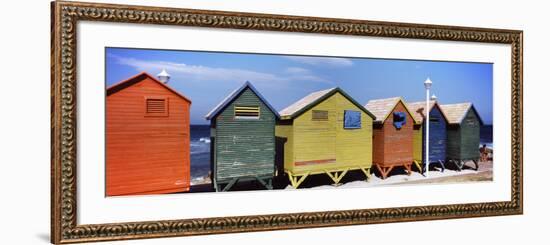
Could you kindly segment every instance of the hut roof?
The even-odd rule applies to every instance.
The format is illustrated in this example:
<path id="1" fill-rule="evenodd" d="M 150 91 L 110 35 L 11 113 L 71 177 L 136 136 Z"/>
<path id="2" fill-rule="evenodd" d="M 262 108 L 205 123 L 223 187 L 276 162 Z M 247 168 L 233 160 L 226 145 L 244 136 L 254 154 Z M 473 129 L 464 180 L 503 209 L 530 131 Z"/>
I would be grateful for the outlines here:
<path id="1" fill-rule="evenodd" d="M 376 117 L 375 123 L 383 123 L 398 104 L 400 101 L 411 116 L 414 122 L 414 123 L 418 123 L 413 114 L 401 97 L 391 97 L 393 98 L 378 99 L 374 100 L 370 100 L 365 106 L 365 108 L 373 113 Z"/>
<path id="2" fill-rule="evenodd" d="M 369 111 L 365 108 L 346 93 L 338 87 L 334 87 L 329 89 L 313 92 L 280 111 L 279 113 L 282 119 L 292 119 L 297 117 L 308 110 L 331 96 L 336 93 L 340 93 L 347 99 L 368 115 L 373 119 L 377 118 Z"/>
<path id="3" fill-rule="evenodd" d="M 472 108 L 474 112 L 482 124 L 483 124 L 483 122 L 481 118 L 473 105 L 474 104 L 467 102 L 469 103 L 461 103 L 453 104 L 441 105 L 440 108 L 441 108 L 443 113 L 449 124 L 460 124 L 466 116 L 470 108 Z"/>
<path id="4" fill-rule="evenodd" d="M 244 91 L 248 88 L 254 93 L 255 93 L 258 98 L 272 111 L 277 118 L 279 118 L 279 114 L 278 113 L 267 101 L 249 81 L 246 81 L 242 86 L 233 91 L 226 97 L 216 106 L 205 116 L 207 120 L 209 120 L 213 118 L 219 114 L 222 111 L 232 102 Z"/>
<path id="5" fill-rule="evenodd" d="M 425 117 L 424 110 L 426 102 L 424 101 L 419 101 L 421 102 L 416 102 L 408 103 L 408 107 L 413 113 L 412 115 L 418 123 L 422 123 L 423 122 Z M 430 99 L 429 110 L 430 111 L 436 106 L 442 111 L 442 110 L 440 106 L 436 101 Z M 444 118 L 447 122 L 448 121 L 446 117 L 442 112 Z"/>
<path id="6" fill-rule="evenodd" d="M 114 84 L 108 87 L 106 92 L 107 96 L 109 96 L 113 94 L 131 86 L 139 82 L 145 80 L 143 79 L 148 78 L 156 82 L 179 97 L 191 103 L 191 100 L 189 99 L 185 96 L 159 80 L 153 76 L 145 72 L 141 72 L 141 73 L 127 79 Z"/>

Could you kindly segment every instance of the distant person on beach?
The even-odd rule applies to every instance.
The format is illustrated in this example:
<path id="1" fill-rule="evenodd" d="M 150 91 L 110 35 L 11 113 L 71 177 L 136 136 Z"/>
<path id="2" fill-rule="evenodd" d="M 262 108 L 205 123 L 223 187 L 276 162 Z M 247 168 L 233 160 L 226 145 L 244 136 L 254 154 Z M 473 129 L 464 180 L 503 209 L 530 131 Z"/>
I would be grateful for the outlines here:
<path id="1" fill-rule="evenodd" d="M 488 149 L 486 144 L 485 144 L 479 149 L 480 155 L 480 160 L 481 162 L 485 162 L 488 161 L 489 153 L 489 149 Z"/>

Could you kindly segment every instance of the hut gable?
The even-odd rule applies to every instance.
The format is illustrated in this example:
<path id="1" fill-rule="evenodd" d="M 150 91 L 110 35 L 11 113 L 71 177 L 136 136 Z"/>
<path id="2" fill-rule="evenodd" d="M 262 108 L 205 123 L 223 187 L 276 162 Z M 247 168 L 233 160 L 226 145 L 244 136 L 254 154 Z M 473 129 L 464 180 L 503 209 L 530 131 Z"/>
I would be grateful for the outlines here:
<path id="1" fill-rule="evenodd" d="M 226 97 L 217 105 L 205 116 L 208 121 L 215 117 L 220 113 L 230 104 L 242 94 L 245 90 L 249 90 L 254 93 L 257 98 L 278 118 L 279 114 L 267 101 L 250 82 L 247 81 L 240 87 L 233 91 Z"/>
<path id="2" fill-rule="evenodd" d="M 189 124 L 189 112 L 191 101 L 187 98 L 146 73 L 142 73 L 107 88 L 106 109 L 106 188 L 107 196 L 138 194 L 167 193 L 187 191 L 190 185 Z"/>
<path id="3" fill-rule="evenodd" d="M 376 118 L 375 123 L 379 124 L 383 124 L 390 115 L 393 110 L 400 104 L 403 106 L 406 111 L 411 117 L 416 124 L 417 122 L 413 115 L 401 97 L 394 97 L 392 98 L 370 100 L 364 107 L 369 111 L 373 113 Z"/>
<path id="4" fill-rule="evenodd" d="M 424 122 L 425 116 L 425 108 L 426 102 L 424 101 L 420 101 L 422 102 L 416 102 L 408 103 L 407 105 L 409 109 L 410 109 L 415 120 L 417 124 L 421 124 Z M 438 110 L 442 112 L 441 106 L 437 102 L 433 100 L 429 102 L 429 110 L 431 114 L 435 106 Z M 446 120 L 444 113 L 442 116 L 445 120 L 447 123 L 447 118 Z"/>
<path id="5" fill-rule="evenodd" d="M 473 105 L 472 103 L 460 103 L 456 104 L 450 104 L 442 105 L 440 106 L 443 113 L 449 124 L 462 124 L 463 121 L 466 117 L 469 112 L 472 111 L 475 115 L 481 124 L 483 124 L 483 122 L 477 111 Z"/>
<path id="6" fill-rule="evenodd" d="M 124 89 L 132 86 L 140 82 L 147 81 L 152 81 L 163 87 L 168 91 L 190 103 L 192 101 L 185 96 L 173 89 L 169 86 L 158 80 L 158 79 L 151 75 L 145 72 L 142 72 L 130 78 L 114 84 L 108 87 L 106 93 L 107 96 L 110 96 Z"/>
<path id="7" fill-rule="evenodd" d="M 372 119 L 376 118 L 374 114 L 362 106 L 350 96 L 338 87 L 334 87 L 336 88 L 332 88 L 311 93 L 287 107 L 280 111 L 281 119 L 292 119 L 297 117 L 311 108 L 315 106 L 334 94 L 339 93 L 363 111 L 369 115 Z"/>

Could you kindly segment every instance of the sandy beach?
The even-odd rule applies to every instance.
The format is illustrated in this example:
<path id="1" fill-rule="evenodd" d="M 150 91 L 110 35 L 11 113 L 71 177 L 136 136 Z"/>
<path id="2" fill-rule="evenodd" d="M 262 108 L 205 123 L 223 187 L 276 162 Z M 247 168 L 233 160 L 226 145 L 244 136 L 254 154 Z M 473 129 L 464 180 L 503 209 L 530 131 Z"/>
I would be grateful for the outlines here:
<path id="1" fill-rule="evenodd" d="M 394 185 L 429 184 L 439 184 L 492 181 L 493 177 L 493 161 L 481 162 L 477 171 L 474 169 L 475 165 L 472 161 L 467 162 L 462 171 L 457 171 L 450 166 L 442 172 L 435 168 L 430 171 L 429 177 L 425 177 L 417 171 L 408 176 L 404 170 L 396 169 L 390 173 L 389 177 L 385 179 L 381 179 L 378 173 L 374 172 L 370 180 L 366 181 L 362 172 L 358 171 L 351 171 L 343 178 L 340 185 L 336 186 L 332 185 L 329 177 L 325 175 L 318 175 L 310 176 L 300 185 L 299 189 L 323 189 L 346 188 L 359 188 Z M 238 182 L 230 191 L 265 190 L 265 187 L 254 181 Z M 197 181 L 191 188 L 191 193 L 206 192 L 210 192 L 214 191 L 209 180 L 203 178 L 202 181 Z M 280 176 L 274 182 L 274 189 L 295 190 L 284 176 Z"/>
<path id="2" fill-rule="evenodd" d="M 414 172 L 410 175 L 407 175 L 404 171 L 397 169 L 391 173 L 389 177 L 385 179 L 381 179 L 377 173 L 374 173 L 369 181 L 364 181 L 364 177 L 362 178 L 355 173 L 351 173 L 343 180 L 341 185 L 337 186 L 326 184 L 308 187 L 314 189 L 350 188 L 383 186 L 388 185 L 407 185 L 411 184 L 458 183 L 485 181 L 492 181 L 493 175 L 492 173 L 493 165 L 492 161 L 483 162 L 479 164 L 479 168 L 476 172 L 474 163 L 469 160 L 461 171 L 458 171 L 450 167 L 443 172 L 432 169 L 429 174 L 429 178 L 424 176 L 418 172 Z M 314 184 L 310 181 L 306 180 L 301 188 L 309 188 L 306 186 Z M 285 189 L 290 190 L 295 189 L 289 185 Z M 312 176 L 312 178 L 318 179 L 323 176 Z M 360 178 L 354 180 L 349 178 Z"/>

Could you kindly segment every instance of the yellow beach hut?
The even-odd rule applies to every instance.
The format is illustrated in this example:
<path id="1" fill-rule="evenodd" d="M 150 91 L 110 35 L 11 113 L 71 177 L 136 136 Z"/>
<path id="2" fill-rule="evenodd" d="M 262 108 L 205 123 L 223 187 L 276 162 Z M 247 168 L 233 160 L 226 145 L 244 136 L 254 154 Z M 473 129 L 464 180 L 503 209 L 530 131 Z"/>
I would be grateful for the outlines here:
<path id="1" fill-rule="evenodd" d="M 314 92 L 301 99 L 279 112 L 282 119 L 276 124 L 276 137 L 284 139 L 283 155 L 284 170 L 288 177 L 292 186 L 296 188 L 310 175 L 327 174 L 337 186 L 347 172 L 353 170 L 362 170 L 368 179 L 370 175 L 370 171 L 372 164 L 372 124 L 375 116 L 338 87 L 325 90 Z"/>

